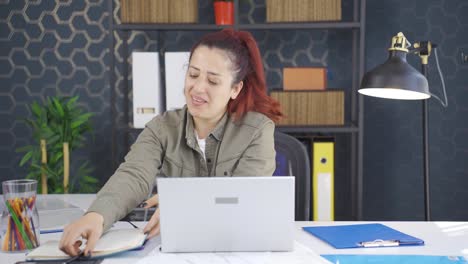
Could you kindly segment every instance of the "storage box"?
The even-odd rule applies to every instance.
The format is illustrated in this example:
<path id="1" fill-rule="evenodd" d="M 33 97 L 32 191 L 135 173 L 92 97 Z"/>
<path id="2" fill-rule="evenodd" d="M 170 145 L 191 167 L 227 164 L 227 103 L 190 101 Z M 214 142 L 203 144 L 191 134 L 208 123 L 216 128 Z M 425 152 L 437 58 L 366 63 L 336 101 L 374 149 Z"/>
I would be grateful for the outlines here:
<path id="1" fill-rule="evenodd" d="M 283 68 L 283 90 L 325 90 L 327 86 L 327 69 L 320 67 L 304 67 L 300 68 Z"/>
<path id="2" fill-rule="evenodd" d="M 120 0 L 121 8 L 121 22 L 124 23 L 198 23 L 198 0 Z"/>
<path id="3" fill-rule="evenodd" d="M 342 13 L 341 0 L 266 0 L 266 18 L 267 22 L 302 22 L 325 21 L 339 21 L 342 17 Z"/>
<path id="4" fill-rule="evenodd" d="M 198 23 L 198 0 L 170 0 L 169 5 L 169 23 Z"/>
<path id="5" fill-rule="evenodd" d="M 144 128 L 147 122 L 162 112 L 162 101 L 160 87 L 161 87 L 160 76 L 159 53 L 155 52 L 132 52 L 132 76 L 133 98 L 133 124 L 134 128 Z"/>
<path id="6" fill-rule="evenodd" d="M 285 116 L 277 125 L 344 125 L 344 90 L 329 90 L 327 91 L 272 91 L 270 96 L 279 101 L 283 112 Z"/>
<path id="7" fill-rule="evenodd" d="M 121 6 L 121 23 L 169 23 L 169 17 L 168 13 L 169 9 L 169 0 L 120 0 Z"/>

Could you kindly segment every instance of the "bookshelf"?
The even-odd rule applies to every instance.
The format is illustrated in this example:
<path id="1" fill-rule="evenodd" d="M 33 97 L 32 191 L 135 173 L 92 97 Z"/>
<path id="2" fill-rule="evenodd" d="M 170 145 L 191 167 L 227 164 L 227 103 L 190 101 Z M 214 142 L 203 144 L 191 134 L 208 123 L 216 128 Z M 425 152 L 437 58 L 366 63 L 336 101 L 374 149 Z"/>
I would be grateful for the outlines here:
<path id="1" fill-rule="evenodd" d="M 347 21 L 327 22 L 255 23 L 239 23 L 239 0 L 234 0 L 235 16 L 233 28 L 252 32 L 259 31 L 318 30 L 338 30 L 351 32 L 352 38 L 349 48 L 351 55 L 351 71 L 347 74 L 351 75 L 351 82 L 346 93 L 345 124 L 341 126 L 276 126 L 279 131 L 304 139 L 311 138 L 316 134 L 338 135 L 345 136 L 349 142 L 347 151 L 349 159 L 349 171 L 345 174 L 349 175 L 349 186 L 351 213 L 351 220 L 362 220 L 363 170 L 363 119 L 364 107 L 363 100 L 357 92 L 364 70 L 365 26 L 366 0 L 352 0 L 351 20 Z M 120 34 L 122 39 L 120 48 L 122 58 L 128 58 L 129 52 L 128 42 L 129 34 L 133 31 L 149 31 L 158 32 L 158 46 L 164 47 L 164 38 L 160 35 L 166 32 L 214 31 L 227 27 L 210 24 L 128 24 L 115 23 L 114 17 L 116 14 L 115 7 L 117 0 L 108 0 L 108 9 L 111 16 L 109 24 L 110 32 L 110 49 L 113 53 L 110 57 L 110 84 L 116 84 L 117 77 L 115 69 L 116 65 L 115 51 L 116 47 L 115 33 Z M 119 127 L 117 119 L 118 110 L 116 106 L 117 98 L 117 88 L 113 88 L 111 96 L 113 117 L 112 152 L 112 159 L 116 168 L 119 161 L 117 150 L 117 145 L 119 145 L 117 131 L 123 131 L 125 139 L 123 143 L 124 149 L 128 150 L 130 146 L 130 134 L 142 130 L 130 127 L 130 102 L 128 98 L 123 103 L 123 119 L 126 124 L 123 128 Z M 129 95 L 130 88 L 128 82 L 129 76 L 127 60 L 123 61 L 124 66 L 121 73 L 123 80 L 123 96 Z M 161 74 L 161 82 L 164 88 L 164 74 Z M 161 55 L 160 60 L 164 61 Z"/>

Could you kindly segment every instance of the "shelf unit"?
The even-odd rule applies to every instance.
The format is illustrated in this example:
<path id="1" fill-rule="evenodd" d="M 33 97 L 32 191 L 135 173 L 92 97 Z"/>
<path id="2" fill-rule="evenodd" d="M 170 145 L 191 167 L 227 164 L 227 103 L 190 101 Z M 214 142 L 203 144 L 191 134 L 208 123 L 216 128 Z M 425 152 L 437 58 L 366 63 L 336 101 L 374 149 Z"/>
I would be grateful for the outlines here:
<path id="1" fill-rule="evenodd" d="M 207 31 L 220 30 L 227 27 L 249 31 L 262 30 L 351 30 L 352 34 L 351 54 L 352 58 L 352 80 L 349 107 L 344 109 L 350 109 L 350 119 L 344 126 L 277 126 L 278 130 L 295 136 L 302 137 L 313 134 L 320 133 L 351 134 L 350 155 L 350 178 L 351 208 L 353 220 L 362 220 L 363 171 L 363 120 L 364 106 L 362 96 L 357 93 L 360 81 L 364 72 L 365 28 L 366 0 L 353 0 L 352 21 L 293 23 L 268 23 L 246 24 L 239 23 L 239 0 L 234 0 L 235 12 L 234 26 L 222 26 L 211 24 L 115 24 L 113 19 L 114 9 L 114 0 L 108 0 L 109 19 L 111 56 L 110 57 L 110 83 L 112 87 L 116 83 L 115 68 L 115 44 L 114 31 L 122 33 L 122 58 L 128 58 L 128 48 L 127 44 L 129 32 L 134 30 L 143 31 Z M 112 153 L 113 167 L 117 168 L 117 155 L 116 150 L 117 140 L 116 99 L 116 92 L 113 88 L 111 96 L 113 121 L 112 144 Z M 128 67 L 124 67 L 123 72 L 124 94 L 128 95 L 129 90 L 128 83 Z M 124 119 L 129 123 L 129 104 L 128 99 L 124 106 Z M 133 128 L 129 125 L 125 131 L 127 135 L 131 131 L 142 130 Z M 129 149 L 128 135 L 124 143 L 125 149 Z M 161 74 L 161 83 L 164 84 L 164 74 Z M 158 41 L 164 43 L 164 39 L 158 37 Z M 160 47 L 165 45 L 157 43 Z M 162 63 L 164 58 L 160 55 Z M 164 88 L 162 95 L 164 99 Z"/>

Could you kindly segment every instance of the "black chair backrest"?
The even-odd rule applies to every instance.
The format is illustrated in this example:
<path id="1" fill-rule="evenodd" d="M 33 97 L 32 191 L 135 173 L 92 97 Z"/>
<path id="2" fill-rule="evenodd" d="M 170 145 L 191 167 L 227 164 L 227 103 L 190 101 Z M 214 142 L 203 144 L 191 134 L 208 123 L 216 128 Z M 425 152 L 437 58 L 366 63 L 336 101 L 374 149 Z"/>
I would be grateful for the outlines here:
<path id="1" fill-rule="evenodd" d="M 274 139 L 275 139 L 276 161 L 276 169 L 273 175 L 276 176 L 295 176 L 295 221 L 310 221 L 310 194 L 311 182 L 310 159 L 306 147 L 297 139 L 291 136 L 275 130 Z"/>

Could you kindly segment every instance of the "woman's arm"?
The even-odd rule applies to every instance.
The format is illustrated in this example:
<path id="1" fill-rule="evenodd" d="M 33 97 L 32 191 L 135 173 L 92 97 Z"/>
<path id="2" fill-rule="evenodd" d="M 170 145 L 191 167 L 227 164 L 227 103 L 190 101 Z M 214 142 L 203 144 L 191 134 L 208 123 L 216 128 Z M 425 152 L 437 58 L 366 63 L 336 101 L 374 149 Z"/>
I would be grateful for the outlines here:
<path id="1" fill-rule="evenodd" d="M 163 148 L 161 143 L 157 136 L 159 133 L 156 131 L 154 119 L 142 132 L 136 141 L 132 146 L 130 152 L 126 155 L 125 160 L 98 193 L 96 199 L 87 211 L 90 212 L 96 212 L 103 216 L 104 220 L 104 232 L 115 222 L 123 217 L 146 198 L 155 181 L 155 178 L 161 166 Z"/>

